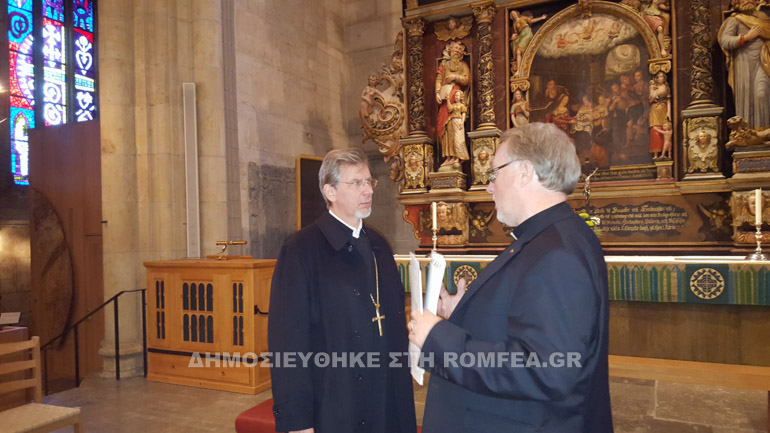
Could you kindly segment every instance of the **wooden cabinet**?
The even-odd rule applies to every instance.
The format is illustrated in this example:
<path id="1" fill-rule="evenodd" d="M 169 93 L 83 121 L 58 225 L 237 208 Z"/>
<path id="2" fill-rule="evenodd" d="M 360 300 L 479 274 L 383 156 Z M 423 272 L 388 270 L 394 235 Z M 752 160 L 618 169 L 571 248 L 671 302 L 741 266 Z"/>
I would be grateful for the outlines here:
<path id="1" fill-rule="evenodd" d="M 147 270 L 147 310 L 148 380 L 251 394 L 255 394 L 270 387 L 269 369 L 260 356 L 268 351 L 267 340 L 267 312 L 269 304 L 270 285 L 276 261 L 245 258 L 231 258 L 227 260 L 205 259 L 187 259 L 144 263 Z"/>

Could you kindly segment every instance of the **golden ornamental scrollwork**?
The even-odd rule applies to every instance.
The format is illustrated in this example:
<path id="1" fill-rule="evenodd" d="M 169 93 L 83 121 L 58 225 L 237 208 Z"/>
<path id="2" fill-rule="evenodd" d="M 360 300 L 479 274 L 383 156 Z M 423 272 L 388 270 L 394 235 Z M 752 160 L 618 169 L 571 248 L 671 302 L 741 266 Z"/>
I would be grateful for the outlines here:
<path id="1" fill-rule="evenodd" d="M 702 268 L 694 272 L 689 281 L 689 287 L 692 293 L 701 299 L 708 300 L 714 299 L 723 293 L 725 288 L 725 280 L 721 273 L 715 269 L 711 268 Z"/>
<path id="2" fill-rule="evenodd" d="M 481 138 L 475 139 L 472 142 L 473 165 L 472 163 L 473 185 L 485 185 L 489 183 L 489 175 L 492 168 L 492 158 L 494 157 L 497 141 L 497 137 L 485 137 Z"/>
<path id="3" fill-rule="evenodd" d="M 714 42 L 710 31 L 711 23 L 708 0 L 692 0 L 690 8 L 690 29 L 692 45 L 690 83 L 691 81 L 691 103 L 708 103 L 712 102 L 714 87 L 712 57 L 711 47 Z"/>
<path id="4" fill-rule="evenodd" d="M 413 236 L 414 234 L 415 239 L 420 240 L 421 238 L 420 234 L 422 230 L 421 219 L 423 215 L 423 211 L 420 211 L 418 215 L 418 227 L 415 227 L 414 223 L 409 217 L 409 209 L 405 209 L 402 213 L 402 217 L 403 221 L 409 223 L 412 228 Z"/>
<path id="5" fill-rule="evenodd" d="M 426 173 L 430 173 L 434 171 L 434 147 L 429 144 L 424 144 L 425 156 L 425 167 Z"/>
<path id="6" fill-rule="evenodd" d="M 568 7 L 549 18 L 535 33 L 522 55 L 518 71 L 515 75 L 522 78 L 529 78 L 532 63 L 536 54 L 550 34 L 554 32 L 561 25 L 574 18 L 582 18 L 585 36 L 589 38 L 600 37 L 596 28 L 592 26 L 591 22 L 596 19 L 597 14 L 604 14 L 618 18 L 632 27 L 642 38 L 648 51 L 651 63 L 661 62 L 670 58 L 670 54 L 662 49 L 656 34 L 642 16 L 638 9 L 626 4 L 619 4 L 602 1 L 592 1 L 590 5 L 592 17 L 584 17 L 584 8 L 577 4 Z M 606 37 L 611 38 L 612 29 L 608 29 Z"/>
<path id="7" fill-rule="evenodd" d="M 663 72 L 667 74 L 671 71 L 672 65 L 670 60 L 649 60 L 649 73 L 653 76 L 659 72 Z"/>
<path id="8" fill-rule="evenodd" d="M 702 173 L 719 172 L 718 163 L 718 157 L 719 117 L 699 117 L 701 118 L 687 119 L 683 124 L 684 134 L 686 141 L 686 173 Z"/>
<path id="9" fill-rule="evenodd" d="M 472 5 L 473 13 L 476 19 L 479 24 L 484 23 L 490 23 L 493 21 L 494 17 L 497 12 L 497 8 L 493 2 L 489 2 L 480 4 Z"/>
<path id="10" fill-rule="evenodd" d="M 403 129 L 406 117 L 403 92 L 404 80 L 403 57 L 403 35 L 401 31 L 397 36 L 390 62 L 382 65 L 380 75 L 372 73 L 368 77 L 368 83 L 362 92 L 359 114 L 363 130 L 363 143 L 370 139 L 376 143 L 386 162 L 394 158 L 399 159 L 401 149 L 399 140 L 404 134 Z"/>
<path id="11" fill-rule="evenodd" d="M 530 81 L 526 79 L 511 77 L 510 84 L 510 90 L 512 94 L 517 90 L 522 90 L 520 91 L 525 92 L 530 89 L 531 85 Z"/>
<path id="12" fill-rule="evenodd" d="M 468 265 L 461 265 L 454 271 L 453 276 L 453 281 L 456 286 L 461 278 L 465 279 L 467 288 L 478 276 L 477 271 L 472 267 Z"/>
<path id="13" fill-rule="evenodd" d="M 425 165 L 424 145 L 420 144 L 406 145 L 403 150 L 404 156 L 404 189 L 411 189 L 424 188 L 426 176 Z"/>
<path id="14" fill-rule="evenodd" d="M 402 21 L 404 27 L 407 31 L 408 37 L 419 36 L 423 36 L 424 32 L 425 25 L 425 21 L 421 18 L 416 18 L 414 19 L 406 20 L 406 19 Z"/>

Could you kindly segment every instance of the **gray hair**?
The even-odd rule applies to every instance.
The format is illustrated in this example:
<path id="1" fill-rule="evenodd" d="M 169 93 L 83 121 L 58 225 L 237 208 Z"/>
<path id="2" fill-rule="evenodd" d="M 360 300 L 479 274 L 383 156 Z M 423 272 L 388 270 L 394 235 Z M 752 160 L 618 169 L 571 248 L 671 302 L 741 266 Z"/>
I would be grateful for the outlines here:
<path id="1" fill-rule="evenodd" d="M 518 159 L 530 161 L 542 185 L 549 190 L 558 191 L 568 194 L 572 193 L 576 187 L 581 173 L 581 165 L 574 144 L 564 131 L 553 124 L 539 123 L 532 123 L 507 130 L 500 137 L 500 145 L 507 143 L 507 157 L 511 160 Z"/>
<path id="2" fill-rule="evenodd" d="M 347 149 L 337 149 L 329 151 L 325 156 L 319 170 L 319 188 L 328 208 L 329 204 L 324 194 L 323 188 L 325 184 L 329 184 L 333 187 L 336 187 L 340 180 L 340 171 L 342 166 L 347 165 L 357 166 L 362 165 L 368 166 L 368 159 L 365 153 L 360 148 L 351 148 Z"/>

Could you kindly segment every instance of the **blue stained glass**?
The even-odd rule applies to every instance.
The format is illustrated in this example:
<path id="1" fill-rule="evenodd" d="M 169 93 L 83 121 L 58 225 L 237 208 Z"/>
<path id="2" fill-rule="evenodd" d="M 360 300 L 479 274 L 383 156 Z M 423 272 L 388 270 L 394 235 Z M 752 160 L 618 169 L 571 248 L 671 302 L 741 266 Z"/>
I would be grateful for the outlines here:
<path id="1" fill-rule="evenodd" d="M 93 79 L 84 77 L 76 74 L 75 79 L 75 86 L 76 90 L 82 90 L 89 91 L 93 92 L 95 88 L 95 84 Z"/>
<path id="2" fill-rule="evenodd" d="M 89 32 L 93 32 L 93 1 L 85 0 L 74 0 L 74 9 L 73 7 L 74 23 L 75 27 Z"/>
<path id="3" fill-rule="evenodd" d="M 31 0 L 9 0 L 9 6 L 13 5 L 14 6 L 20 9 L 32 12 L 32 5 L 33 1 Z"/>
<path id="4" fill-rule="evenodd" d="M 52 66 L 44 66 L 44 81 L 49 82 L 61 84 L 63 85 L 66 81 L 65 69 L 63 65 L 51 61 Z"/>
<path id="5" fill-rule="evenodd" d="M 11 155 L 12 171 L 14 179 L 14 183 L 21 185 L 28 185 L 29 148 L 28 137 L 28 129 L 34 126 L 34 111 L 15 107 L 10 107 L 11 125 L 10 131 L 11 137 Z"/>
<path id="6" fill-rule="evenodd" d="M 9 5 L 8 9 L 9 25 L 8 37 L 11 48 L 15 49 L 32 33 L 33 22 L 32 13 Z"/>
<path id="7" fill-rule="evenodd" d="M 65 102 L 66 94 L 65 90 L 65 86 L 63 83 L 45 82 L 43 86 L 44 102 L 48 103 L 52 103 L 61 104 Z"/>
<path id="8" fill-rule="evenodd" d="M 32 57 L 23 54 L 11 53 L 11 95 L 23 96 L 29 100 L 34 100 L 34 66 Z"/>
<path id="9" fill-rule="evenodd" d="M 77 109 L 75 113 L 76 119 L 79 122 L 93 120 L 94 116 L 95 108 L 93 95 L 92 91 L 78 91 L 76 96 L 77 104 Z"/>
<path id="10" fill-rule="evenodd" d="M 28 126 L 28 128 L 33 129 L 35 128 L 35 118 L 34 111 L 29 109 L 20 108 L 14 107 L 10 107 L 10 117 L 15 122 L 19 115 L 24 116 L 26 122 Z M 14 139 L 14 132 L 12 127 L 11 130 L 11 138 Z"/>
<path id="11" fill-rule="evenodd" d="M 76 71 L 83 75 L 91 77 L 93 76 L 93 45 L 89 39 L 84 35 L 78 35 L 75 33 L 76 37 L 74 43 L 75 57 L 75 67 Z"/>
<path id="12" fill-rule="evenodd" d="M 43 25 L 43 36 L 44 44 L 43 51 L 44 59 L 49 63 L 50 61 L 63 62 L 65 58 L 64 35 L 64 27 L 60 25 L 50 24 L 51 23 Z"/>
<path id="13" fill-rule="evenodd" d="M 64 9 L 63 0 L 42 0 L 43 10 L 43 16 L 60 22 L 64 22 Z"/>
<path id="14" fill-rule="evenodd" d="M 46 103 L 44 106 L 44 114 L 45 122 L 46 126 L 59 125 L 66 123 L 66 107 L 62 105 L 50 103 Z"/>

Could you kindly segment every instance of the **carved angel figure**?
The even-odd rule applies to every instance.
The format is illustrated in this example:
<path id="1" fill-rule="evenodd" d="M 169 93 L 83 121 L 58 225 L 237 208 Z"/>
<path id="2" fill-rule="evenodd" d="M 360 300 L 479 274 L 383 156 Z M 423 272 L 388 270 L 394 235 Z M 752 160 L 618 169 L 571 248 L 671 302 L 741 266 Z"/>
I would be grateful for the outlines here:
<path id="1" fill-rule="evenodd" d="M 547 19 L 547 15 L 543 14 L 541 17 L 533 18 L 530 12 L 519 13 L 516 9 L 510 12 L 510 19 L 514 22 L 512 23 L 511 46 L 512 53 L 516 61 L 514 76 L 518 77 L 520 74 L 522 57 L 533 36 L 531 25 L 540 21 Z"/>
<path id="2" fill-rule="evenodd" d="M 644 9 L 642 13 L 644 19 L 656 35 L 661 49 L 661 55 L 665 57 L 668 55 L 670 44 L 669 30 L 670 20 L 669 7 L 665 0 L 652 0 L 649 6 Z"/>
<path id="3" fill-rule="evenodd" d="M 470 32 L 472 24 L 472 16 L 463 17 L 459 19 L 455 17 L 450 16 L 448 20 L 444 21 L 435 22 L 435 33 L 438 40 L 445 41 L 457 39 L 461 39 L 468 35 Z"/>
<path id="4" fill-rule="evenodd" d="M 374 99 L 377 97 L 384 101 L 385 97 L 375 86 L 381 81 L 376 74 L 373 73 L 368 75 L 368 84 L 363 90 L 361 96 L 362 101 L 361 101 L 359 113 L 361 118 L 365 118 L 372 114 Z"/>

